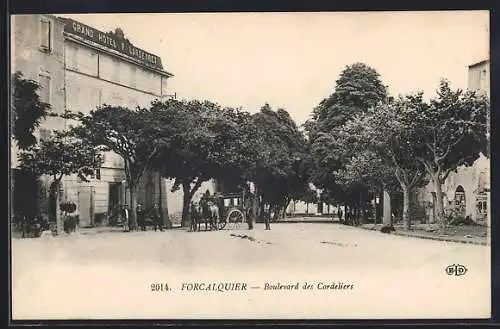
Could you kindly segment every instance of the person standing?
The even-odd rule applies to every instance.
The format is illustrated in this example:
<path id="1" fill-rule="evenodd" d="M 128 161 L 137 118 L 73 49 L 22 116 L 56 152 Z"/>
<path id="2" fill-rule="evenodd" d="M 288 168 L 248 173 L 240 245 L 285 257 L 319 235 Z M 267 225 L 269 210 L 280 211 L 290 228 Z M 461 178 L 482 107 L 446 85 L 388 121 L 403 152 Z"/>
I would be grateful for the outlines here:
<path id="1" fill-rule="evenodd" d="M 127 205 L 124 205 L 122 211 L 122 221 L 124 226 L 124 230 L 127 232 L 131 231 L 130 230 L 130 213 Z"/>
<path id="2" fill-rule="evenodd" d="M 160 211 L 159 207 L 157 203 L 155 203 L 153 208 L 153 212 L 152 216 L 153 218 L 153 222 L 154 230 L 156 231 L 158 227 L 160 231 L 163 231 L 163 228 L 161 224 L 161 220 Z"/>
<path id="3" fill-rule="evenodd" d="M 250 193 L 250 196 L 245 200 L 246 218 L 248 226 L 248 229 L 251 230 L 253 229 L 253 222 L 254 218 L 253 209 L 252 195 Z"/>
<path id="4" fill-rule="evenodd" d="M 143 209 L 142 204 L 139 203 L 136 208 L 137 220 L 138 224 L 142 231 L 146 231 L 146 226 L 144 210 Z"/>

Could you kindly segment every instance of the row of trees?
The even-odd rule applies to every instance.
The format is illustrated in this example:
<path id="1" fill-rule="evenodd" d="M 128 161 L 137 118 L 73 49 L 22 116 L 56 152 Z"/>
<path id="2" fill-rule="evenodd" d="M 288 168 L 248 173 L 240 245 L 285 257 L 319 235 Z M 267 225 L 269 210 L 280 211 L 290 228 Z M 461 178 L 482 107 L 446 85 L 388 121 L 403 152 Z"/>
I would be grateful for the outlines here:
<path id="1" fill-rule="evenodd" d="M 206 180 L 214 179 L 242 188 L 248 188 L 247 182 L 254 182 L 257 213 L 262 217 L 265 206 L 278 216 L 293 198 L 299 198 L 309 192 L 307 141 L 285 109 L 272 110 L 267 103 L 259 112 L 252 115 L 238 108 L 225 108 L 215 103 L 206 101 L 183 101 L 171 99 L 166 101 L 155 101 L 147 108 L 130 109 L 123 107 L 106 105 L 92 110 L 84 109 L 78 113 L 67 112 L 59 116 L 68 121 L 70 129 L 63 132 L 55 132 L 49 139 L 37 142 L 32 129 L 29 143 L 19 134 L 13 135 L 23 149 L 19 157 L 22 169 L 39 175 L 49 175 L 53 178 L 50 191 L 53 196 L 57 195 L 62 177 L 76 173 L 84 180 L 102 164 L 102 153 L 111 151 L 123 158 L 126 180 L 131 195 L 132 225 L 136 227 L 137 188 L 146 171 L 153 170 L 160 172 L 163 177 L 175 180 L 172 191 L 182 189 L 184 197 L 183 202 L 182 223 L 187 221 L 191 198 Z M 22 99 L 29 99 L 28 105 L 14 103 L 13 113 L 22 113 L 34 103 L 42 104 L 36 94 L 37 87 L 33 87 L 32 92 L 23 94 Z M 38 122 L 50 114 L 50 105 L 46 104 L 46 111 L 37 117 Z M 18 73 L 14 78 L 20 80 L 13 86 L 22 87 L 25 80 Z M 21 121 L 14 121 L 15 127 Z"/>
<path id="2" fill-rule="evenodd" d="M 359 216 L 365 211 L 367 197 L 371 197 L 383 190 L 403 193 L 403 221 L 408 229 L 410 225 L 410 193 L 416 187 L 432 182 L 436 192 L 436 210 L 438 222 L 445 225 L 442 189 L 442 185 L 450 173 L 463 165 L 471 165 L 482 152 L 486 154 L 487 139 L 486 132 L 486 116 L 489 110 L 489 100 L 484 96 L 468 91 L 452 90 L 447 80 L 442 80 L 437 91 L 437 96 L 426 102 L 421 92 L 396 98 L 390 97 L 377 72 L 364 64 L 358 63 L 345 68 L 336 84 L 334 92 L 314 109 L 313 116 L 306 124 L 312 157 L 314 164 L 311 169 L 313 182 L 344 203 Z"/>
<path id="3" fill-rule="evenodd" d="M 486 148 L 486 115 L 489 110 L 489 100 L 472 92 L 453 91 L 447 81 L 443 80 L 434 99 L 425 102 L 422 93 L 391 98 L 375 70 L 364 64 L 357 63 L 346 67 L 336 82 L 335 90 L 313 110 L 312 118 L 305 123 L 305 134 L 301 132 L 285 109 L 273 110 L 267 103 L 255 115 L 238 108 L 226 108 L 209 101 L 181 100 L 154 101 L 149 107 L 132 109 L 108 105 L 75 113 L 65 113 L 60 116 L 74 124 L 68 131 L 54 134 L 49 140 L 37 143 L 32 131 L 50 111 L 50 106 L 39 101 L 34 83 L 15 74 L 14 135 L 22 151 L 20 158 L 22 168 L 40 175 L 54 176 L 54 194 L 63 176 L 77 173 L 84 178 L 102 163 L 100 155 L 103 151 L 112 151 L 123 158 L 126 178 L 131 195 L 132 218 L 134 225 L 138 185 L 146 170 L 157 170 L 165 177 L 174 180 L 173 190 L 182 189 L 184 195 L 182 221 L 187 222 L 190 200 L 203 183 L 211 179 L 246 188 L 248 182 L 254 182 L 257 213 L 263 216 L 266 205 L 277 218 L 292 200 L 313 200 L 315 193 L 308 187 L 311 182 L 322 190 L 321 201 L 346 205 L 346 216 L 366 217 L 368 201 L 383 190 L 403 193 L 403 221 L 410 226 L 409 195 L 414 188 L 432 181 L 436 189 L 438 221 L 444 223 L 441 187 L 448 174 L 462 165 L 470 165 Z"/>

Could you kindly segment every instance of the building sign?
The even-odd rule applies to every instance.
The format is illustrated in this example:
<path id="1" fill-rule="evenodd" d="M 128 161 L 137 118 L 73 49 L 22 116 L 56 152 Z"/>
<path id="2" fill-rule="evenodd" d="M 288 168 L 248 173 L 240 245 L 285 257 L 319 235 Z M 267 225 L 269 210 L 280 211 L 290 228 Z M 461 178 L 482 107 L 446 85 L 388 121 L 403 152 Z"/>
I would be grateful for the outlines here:
<path id="1" fill-rule="evenodd" d="M 132 45 L 129 41 L 122 36 L 112 33 L 104 33 L 89 26 L 70 19 L 63 19 L 66 21 L 64 29 L 65 32 L 74 35 L 119 52 L 133 58 L 146 65 L 162 70 L 163 68 L 160 57 L 145 51 Z"/>

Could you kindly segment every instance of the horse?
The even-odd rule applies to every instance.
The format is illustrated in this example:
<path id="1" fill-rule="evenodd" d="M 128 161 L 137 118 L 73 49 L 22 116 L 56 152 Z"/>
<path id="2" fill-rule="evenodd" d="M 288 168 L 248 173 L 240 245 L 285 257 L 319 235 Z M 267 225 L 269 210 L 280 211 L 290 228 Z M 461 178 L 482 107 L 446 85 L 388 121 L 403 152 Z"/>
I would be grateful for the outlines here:
<path id="1" fill-rule="evenodd" d="M 201 230 L 201 221 L 203 212 L 202 209 L 201 205 L 197 203 L 192 203 L 191 206 L 191 214 L 190 231 L 194 231 L 193 232 L 197 230 Z"/>
<path id="2" fill-rule="evenodd" d="M 204 221 L 205 225 L 205 231 L 207 231 L 210 223 L 210 230 L 217 230 L 219 226 L 217 226 L 219 218 L 219 207 L 213 202 L 209 200 L 201 200 L 199 205 L 194 205 L 194 208 L 192 212 L 192 222 L 195 221 L 198 225 L 198 230 L 201 231 L 201 225 Z M 197 225 L 195 224 L 192 223 L 192 225 Z"/>
<path id="3" fill-rule="evenodd" d="M 219 207 L 213 202 L 209 200 L 208 205 L 210 221 L 211 225 L 213 229 L 218 230 L 218 224 L 220 217 Z"/>

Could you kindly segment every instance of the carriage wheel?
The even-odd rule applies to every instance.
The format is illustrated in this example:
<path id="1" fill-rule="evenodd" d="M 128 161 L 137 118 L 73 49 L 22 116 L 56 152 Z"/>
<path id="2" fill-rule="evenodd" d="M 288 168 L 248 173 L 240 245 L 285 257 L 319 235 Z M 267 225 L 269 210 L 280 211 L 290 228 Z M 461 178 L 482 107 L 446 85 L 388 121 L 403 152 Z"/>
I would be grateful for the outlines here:
<path id="1" fill-rule="evenodd" d="M 226 225 L 226 221 L 219 221 L 218 224 L 218 230 L 220 230 L 224 229 L 224 228 Z"/>
<path id="2" fill-rule="evenodd" d="M 234 209 L 230 210 L 227 216 L 226 222 L 231 226 L 234 228 L 238 228 L 240 224 L 244 223 L 245 219 L 243 212 L 238 209 Z"/>

